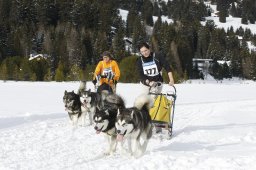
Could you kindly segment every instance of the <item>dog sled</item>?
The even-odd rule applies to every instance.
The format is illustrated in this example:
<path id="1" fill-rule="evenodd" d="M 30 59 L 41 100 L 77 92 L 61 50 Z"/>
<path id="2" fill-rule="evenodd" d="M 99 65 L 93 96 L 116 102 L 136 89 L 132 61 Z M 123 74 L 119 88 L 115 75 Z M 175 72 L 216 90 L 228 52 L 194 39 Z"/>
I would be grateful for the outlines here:
<path id="1" fill-rule="evenodd" d="M 171 138 L 173 131 L 173 126 L 174 114 L 176 97 L 176 90 L 175 86 L 169 86 L 173 89 L 171 89 L 165 93 L 156 93 L 152 92 L 148 93 L 151 95 L 155 95 L 155 97 L 154 105 L 150 110 L 150 114 L 152 121 L 153 125 L 157 128 L 167 129 L 168 130 L 168 134 Z"/>

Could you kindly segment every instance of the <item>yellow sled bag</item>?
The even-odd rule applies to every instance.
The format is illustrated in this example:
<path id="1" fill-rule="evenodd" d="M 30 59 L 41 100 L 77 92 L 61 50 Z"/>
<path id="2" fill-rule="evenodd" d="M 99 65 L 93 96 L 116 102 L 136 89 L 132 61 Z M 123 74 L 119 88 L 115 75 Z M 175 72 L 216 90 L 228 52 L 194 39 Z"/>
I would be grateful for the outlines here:
<path id="1" fill-rule="evenodd" d="M 170 117 L 172 106 L 173 101 L 168 99 L 165 95 L 158 95 L 154 103 L 154 105 L 150 110 L 150 115 L 153 122 L 165 122 L 169 123 L 170 121 Z"/>

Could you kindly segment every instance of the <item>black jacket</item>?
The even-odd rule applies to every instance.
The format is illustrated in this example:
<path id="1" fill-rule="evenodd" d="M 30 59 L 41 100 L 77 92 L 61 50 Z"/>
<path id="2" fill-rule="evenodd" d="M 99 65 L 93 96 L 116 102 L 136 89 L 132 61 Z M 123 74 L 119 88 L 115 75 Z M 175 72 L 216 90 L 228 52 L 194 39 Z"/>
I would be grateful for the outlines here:
<path id="1" fill-rule="evenodd" d="M 148 79 L 150 81 L 155 81 L 163 82 L 163 78 L 160 72 L 161 72 L 163 68 L 165 69 L 167 73 L 172 71 L 170 67 L 170 64 L 166 61 L 165 56 L 161 53 L 151 53 L 149 57 L 145 58 L 147 57 L 142 56 L 138 58 L 136 63 L 139 72 L 140 80 L 143 84 L 147 85 L 145 81 Z M 142 60 L 144 63 L 151 62 L 153 61 L 154 59 L 156 64 L 159 72 L 159 74 L 155 76 L 149 76 L 145 75 L 143 69 L 142 64 Z"/>

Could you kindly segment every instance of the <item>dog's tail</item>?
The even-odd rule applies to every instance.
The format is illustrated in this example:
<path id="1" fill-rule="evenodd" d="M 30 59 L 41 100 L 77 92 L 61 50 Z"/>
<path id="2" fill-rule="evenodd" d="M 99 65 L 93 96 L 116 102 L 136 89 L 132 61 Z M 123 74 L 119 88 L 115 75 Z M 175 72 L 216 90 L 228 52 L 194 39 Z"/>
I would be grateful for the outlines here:
<path id="1" fill-rule="evenodd" d="M 78 93 L 77 93 L 78 95 L 81 91 L 85 91 L 86 89 L 86 81 L 80 81 L 79 90 L 78 88 Z"/>
<path id="2" fill-rule="evenodd" d="M 148 111 L 153 105 L 153 100 L 151 96 L 149 95 L 144 94 L 139 96 L 135 99 L 134 106 L 135 107 L 140 110 L 141 110 L 146 107 Z"/>
<path id="3" fill-rule="evenodd" d="M 105 98 L 105 102 L 107 105 L 107 103 L 113 106 L 116 105 L 114 106 L 118 108 L 115 109 L 120 108 L 125 108 L 125 103 L 122 97 L 116 94 L 110 94 Z"/>

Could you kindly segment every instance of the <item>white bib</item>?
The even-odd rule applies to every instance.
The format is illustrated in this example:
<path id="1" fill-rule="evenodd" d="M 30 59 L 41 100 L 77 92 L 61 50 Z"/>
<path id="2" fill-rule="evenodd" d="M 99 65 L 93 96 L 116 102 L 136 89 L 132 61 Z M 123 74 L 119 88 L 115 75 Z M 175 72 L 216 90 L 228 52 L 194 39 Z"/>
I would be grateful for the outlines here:
<path id="1" fill-rule="evenodd" d="M 111 67 L 103 69 L 102 74 L 106 76 L 107 77 L 111 76 L 112 74 L 113 76 L 113 72 Z"/>
<path id="2" fill-rule="evenodd" d="M 158 75 L 159 73 L 157 66 L 154 60 L 150 62 L 142 63 L 142 64 L 144 75 L 151 76 L 153 77 L 154 76 Z"/>

